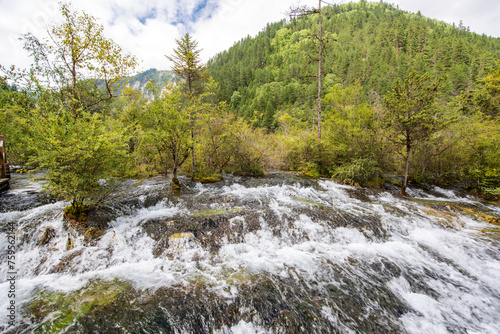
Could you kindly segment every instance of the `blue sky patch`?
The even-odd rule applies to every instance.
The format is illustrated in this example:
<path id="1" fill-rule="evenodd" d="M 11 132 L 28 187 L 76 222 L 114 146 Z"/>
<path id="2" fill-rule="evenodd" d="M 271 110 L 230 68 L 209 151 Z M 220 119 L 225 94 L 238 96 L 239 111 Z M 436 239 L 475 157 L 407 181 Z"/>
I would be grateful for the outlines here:
<path id="1" fill-rule="evenodd" d="M 147 19 L 153 19 L 157 17 L 157 10 L 156 8 L 152 8 L 150 11 L 143 16 L 137 18 L 141 23 L 141 24 L 145 25 Z"/>
<path id="2" fill-rule="evenodd" d="M 174 25 L 183 25 L 189 32 L 190 28 L 189 25 L 198 21 L 204 18 L 210 19 L 212 17 L 212 13 L 218 8 L 217 2 L 209 0 L 202 0 L 196 3 L 194 9 L 190 13 L 185 11 L 185 9 L 181 6 L 178 7 L 176 15 L 176 20 L 170 23 Z"/>

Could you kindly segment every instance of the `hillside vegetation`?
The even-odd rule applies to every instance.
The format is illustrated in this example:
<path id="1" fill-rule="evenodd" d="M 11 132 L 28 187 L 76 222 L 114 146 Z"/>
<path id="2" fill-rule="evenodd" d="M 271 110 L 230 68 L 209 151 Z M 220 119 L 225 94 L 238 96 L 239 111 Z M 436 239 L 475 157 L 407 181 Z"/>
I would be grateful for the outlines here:
<path id="1" fill-rule="evenodd" d="M 361 89 L 359 99 L 372 103 L 391 90 L 397 79 L 405 79 L 413 68 L 420 74 L 428 73 L 437 78 L 445 78 L 447 85 L 441 97 L 445 102 L 461 93 L 475 89 L 477 80 L 491 72 L 500 56 L 500 39 L 472 33 L 462 25 L 454 26 L 416 14 L 405 12 L 385 3 L 370 3 L 362 1 L 357 4 L 353 3 L 323 8 L 323 92 L 327 93 L 331 88 L 359 85 Z M 254 38 L 248 37 L 208 61 L 208 72 L 220 86 L 219 98 L 231 103 L 231 107 L 248 120 L 252 120 L 255 125 L 276 128 L 279 116 L 293 108 L 300 109 L 293 112 L 304 122 L 315 116 L 310 111 L 317 96 L 318 26 L 318 14 L 313 14 L 289 22 L 283 21 L 270 24 Z"/>

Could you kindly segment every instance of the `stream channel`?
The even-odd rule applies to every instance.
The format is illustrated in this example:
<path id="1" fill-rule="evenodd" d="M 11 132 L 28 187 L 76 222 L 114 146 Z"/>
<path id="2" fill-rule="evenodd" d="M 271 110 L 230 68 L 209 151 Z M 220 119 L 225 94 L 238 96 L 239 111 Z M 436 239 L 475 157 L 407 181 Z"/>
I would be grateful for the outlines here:
<path id="1" fill-rule="evenodd" d="M 142 181 L 126 181 L 106 209 L 89 216 L 89 225 L 81 231 L 63 217 L 63 210 L 70 203 L 51 200 L 43 191 L 43 175 L 14 174 L 9 191 L 0 195 L 0 333 L 389 333 L 487 333 L 500 334 L 500 207 L 454 190 L 432 187 L 428 192 L 410 187 L 407 197 L 401 197 L 395 187 L 377 190 L 342 185 L 327 179 L 313 179 L 285 173 L 270 173 L 264 178 L 225 176 L 222 182 L 203 184 L 180 178 L 186 187 L 179 196 L 171 196 L 168 178 L 155 177 Z M 15 240 L 14 261 L 9 262 L 9 246 L 13 235 Z M 15 322 L 8 323 L 12 302 L 15 306 Z M 14 284 L 15 298 L 9 297 Z"/>

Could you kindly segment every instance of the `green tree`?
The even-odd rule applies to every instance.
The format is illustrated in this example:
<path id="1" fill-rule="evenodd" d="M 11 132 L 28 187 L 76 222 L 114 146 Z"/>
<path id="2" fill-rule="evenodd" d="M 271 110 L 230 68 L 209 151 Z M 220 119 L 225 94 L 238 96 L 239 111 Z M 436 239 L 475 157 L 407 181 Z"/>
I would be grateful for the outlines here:
<path id="1" fill-rule="evenodd" d="M 187 93 L 187 98 L 190 99 L 201 93 L 203 89 L 203 85 L 206 80 L 205 71 L 204 67 L 201 62 L 200 54 L 201 50 L 198 49 L 198 42 L 192 39 L 188 32 L 180 40 L 176 40 L 177 48 L 173 50 L 173 56 L 166 56 L 174 65 L 173 70 L 176 74 L 185 80 L 185 89 Z M 191 141 L 193 145 L 191 148 L 191 158 L 192 166 L 191 175 L 193 179 L 195 176 L 195 154 L 194 150 L 195 134 L 195 130 L 194 126 L 196 115 L 196 110 L 193 110 L 191 117 Z"/>
<path id="2" fill-rule="evenodd" d="M 127 145 L 119 123 L 109 120 L 104 122 L 101 113 L 80 112 L 79 117 L 74 117 L 73 112 L 67 109 L 52 110 L 48 112 L 37 109 L 32 111 L 32 115 L 29 125 L 34 135 L 29 138 L 28 144 L 37 154 L 31 158 L 32 162 L 48 171 L 49 191 L 58 196 L 71 201 L 72 206 L 78 211 L 84 208 L 89 208 L 101 204 L 119 179 L 127 173 Z"/>
<path id="3" fill-rule="evenodd" d="M 500 91 L 500 61 L 497 61 L 496 66 L 486 77 L 481 80 L 486 84 L 486 85 L 488 89 L 498 92 Z"/>
<path id="4" fill-rule="evenodd" d="M 200 57 L 201 50 L 198 47 L 198 42 L 194 40 L 188 32 L 180 40 L 176 40 L 177 47 L 173 51 L 173 55 L 169 56 L 166 56 L 173 64 L 172 70 L 179 76 L 185 80 L 185 89 L 189 97 L 201 93 L 204 81 L 206 81 L 205 74 L 205 70 Z"/>
<path id="5" fill-rule="evenodd" d="M 34 35 L 24 35 L 25 48 L 33 58 L 34 62 L 29 72 L 24 75 L 25 90 L 35 99 L 36 108 L 23 118 L 30 135 L 26 140 L 27 146 L 33 150 L 33 155 L 29 158 L 32 164 L 48 170 L 49 190 L 56 195 L 70 201 L 75 209 L 84 206 L 93 206 L 101 202 L 113 180 L 126 172 L 126 142 L 123 137 L 123 131 L 111 117 L 103 117 L 103 112 L 108 106 L 112 96 L 111 85 L 136 65 L 135 57 L 124 54 L 121 48 L 111 40 L 104 37 L 102 25 L 97 24 L 95 18 L 87 14 L 71 10 L 70 5 L 60 4 L 60 10 L 64 19 L 62 23 L 53 25 L 49 30 L 49 37 L 44 44 Z M 97 86 L 97 79 L 104 83 L 104 89 Z M 11 71 L 10 74 L 24 74 Z"/>
<path id="6" fill-rule="evenodd" d="M 162 97 L 155 100 L 148 105 L 146 112 L 141 119 L 141 124 L 143 133 L 142 148 L 145 151 L 149 151 L 151 156 L 159 161 L 166 175 L 171 169 L 172 175 L 172 185 L 174 189 L 179 185 L 178 177 L 178 170 L 188 158 L 192 145 L 191 138 L 189 134 L 192 127 L 191 117 L 192 107 L 186 103 L 186 100 L 182 98 L 182 94 L 178 88 L 172 86 L 167 89 L 171 92 L 166 94 Z"/>
<path id="7" fill-rule="evenodd" d="M 147 100 L 143 99 L 141 91 L 128 87 L 122 89 L 121 96 L 115 101 L 113 117 L 119 120 L 127 134 L 129 138 L 128 143 L 130 153 L 134 153 L 135 149 L 140 125 L 140 120 L 143 116 Z"/>
<path id="8" fill-rule="evenodd" d="M 125 53 L 120 46 L 104 36 L 103 26 L 97 23 L 94 17 L 84 12 L 73 11 L 69 4 L 61 3 L 60 8 L 63 18 L 63 22 L 53 25 L 48 32 L 49 38 L 45 39 L 45 43 L 35 36 L 30 34 L 24 35 L 25 48 L 35 60 L 31 68 L 30 89 L 44 89 L 48 87 L 56 89 L 59 100 L 75 114 L 82 110 L 102 111 L 102 102 L 109 100 L 113 97 L 113 87 L 119 79 L 127 75 L 138 64 L 135 57 Z M 98 83 L 102 85 L 104 89 L 99 88 Z"/>
<path id="9" fill-rule="evenodd" d="M 434 102 L 438 93 L 439 88 L 442 87 L 441 82 L 433 80 L 429 75 L 419 75 L 413 70 L 404 82 L 398 80 L 390 93 L 385 96 L 385 102 L 386 106 L 385 115 L 385 120 L 389 128 L 392 132 L 391 139 L 396 143 L 404 148 L 402 154 L 405 161 L 405 166 L 404 179 L 401 190 L 401 194 L 406 195 L 406 190 L 408 182 L 408 174 L 412 152 L 420 143 L 426 139 L 433 133 L 438 130 L 442 122 L 438 116 L 438 109 Z"/>
<path id="10" fill-rule="evenodd" d="M 6 82 L 6 78 L 0 78 L 0 134 L 6 135 L 6 147 L 8 154 L 8 159 L 11 164 L 22 166 L 27 166 L 28 158 L 34 154 L 33 150 L 26 145 L 26 139 L 31 131 L 27 123 L 27 118 L 30 109 L 35 102 L 30 95 L 25 92 L 17 91 L 17 88 L 9 86 Z"/>

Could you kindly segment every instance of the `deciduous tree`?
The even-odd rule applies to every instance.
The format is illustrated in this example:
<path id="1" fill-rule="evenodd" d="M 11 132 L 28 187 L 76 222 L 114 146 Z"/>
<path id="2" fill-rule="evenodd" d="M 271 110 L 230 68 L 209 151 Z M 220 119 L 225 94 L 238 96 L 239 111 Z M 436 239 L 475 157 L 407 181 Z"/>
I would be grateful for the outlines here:
<path id="1" fill-rule="evenodd" d="M 62 3 L 59 7 L 64 20 L 60 23 L 53 25 L 48 32 L 48 37 L 44 41 L 31 34 L 27 34 L 23 37 L 26 50 L 30 53 L 34 60 L 31 70 L 31 87 L 41 89 L 52 88 L 57 90 L 57 98 L 75 114 L 81 109 L 96 111 L 101 103 L 113 97 L 113 85 L 137 65 L 137 61 L 135 57 L 126 53 L 120 46 L 104 36 L 103 27 L 94 17 L 84 12 L 81 13 L 72 9 L 70 5 Z M 99 88 L 98 83 L 102 85 L 104 89 Z"/>
<path id="2" fill-rule="evenodd" d="M 54 25 L 48 30 L 49 36 L 44 42 L 32 35 L 24 35 L 25 47 L 34 61 L 29 73 L 24 76 L 25 91 L 29 91 L 35 102 L 29 114 L 25 118 L 25 123 L 29 126 L 31 137 L 26 139 L 26 144 L 35 152 L 30 158 L 31 163 L 48 170 L 49 189 L 52 193 L 71 202 L 75 208 L 84 205 L 94 205 L 101 201 L 112 179 L 126 172 L 126 142 L 123 137 L 123 132 L 111 117 L 106 118 L 102 114 L 112 96 L 112 84 L 136 65 L 135 57 L 125 54 L 119 46 L 104 36 L 102 25 L 98 24 L 95 18 L 87 14 L 74 11 L 66 4 L 60 4 L 60 10 L 64 21 Z M 104 84 L 104 88 L 98 86 L 98 81 Z"/>

